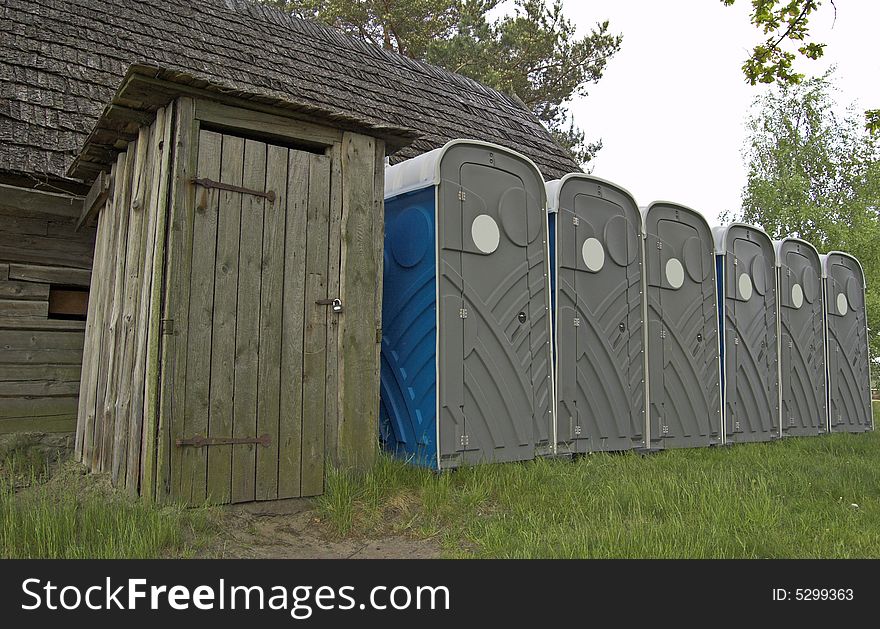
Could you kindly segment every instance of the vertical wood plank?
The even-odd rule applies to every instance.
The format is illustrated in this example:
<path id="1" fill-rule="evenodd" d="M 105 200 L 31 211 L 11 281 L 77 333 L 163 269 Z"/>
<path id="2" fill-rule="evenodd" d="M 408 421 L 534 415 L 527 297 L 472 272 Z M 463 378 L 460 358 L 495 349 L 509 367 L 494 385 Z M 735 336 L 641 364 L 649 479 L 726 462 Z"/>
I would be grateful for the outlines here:
<path id="1" fill-rule="evenodd" d="M 128 485 L 126 472 L 132 409 L 131 401 L 133 389 L 137 386 L 134 370 L 135 345 L 138 321 L 137 314 L 140 301 L 140 288 L 146 268 L 142 255 L 144 236 L 144 218 L 151 210 L 155 196 L 150 189 L 152 185 L 141 178 L 141 190 L 135 191 L 128 219 L 127 240 L 125 247 L 126 263 L 123 276 L 120 329 L 117 339 L 120 355 L 117 366 L 118 374 L 118 391 L 116 395 L 117 418 L 115 424 L 111 473 L 112 482 L 116 485 L 121 478 L 124 484 Z M 152 169 L 157 159 L 163 137 L 164 112 L 159 110 L 153 126 L 148 162 L 141 167 Z M 155 175 L 151 172 L 143 174 L 152 181 Z"/>
<path id="2" fill-rule="evenodd" d="M 159 424 L 157 493 L 161 498 L 180 499 L 179 483 L 180 475 L 181 449 L 175 446 L 175 440 L 183 436 L 183 420 L 186 377 L 186 336 L 188 325 L 189 282 L 192 244 L 192 223 L 196 191 L 190 180 L 195 172 L 196 148 L 198 144 L 198 125 L 194 119 L 194 100 L 185 96 L 175 102 L 176 116 L 174 154 L 166 259 L 167 276 L 162 318 L 174 322 L 173 333 L 162 335 L 160 346 L 160 360 L 162 364 L 160 377 L 161 391 Z"/>
<path id="3" fill-rule="evenodd" d="M 124 281 L 122 303 L 122 329 L 117 341 L 122 349 L 122 358 L 117 368 L 122 382 L 119 387 L 118 414 L 123 420 L 118 426 L 114 447 L 113 468 L 111 472 L 114 484 L 118 481 L 123 457 L 123 448 L 127 449 L 128 419 L 131 408 L 132 375 L 134 355 L 134 342 L 138 288 L 142 272 L 142 261 L 140 253 L 142 249 L 144 210 L 140 196 L 143 192 L 135 189 L 132 195 L 131 203 L 126 206 L 128 217 L 128 232 L 125 247 L 128 264 L 123 273 Z M 135 185 L 141 185 L 142 178 L 138 177 Z M 152 142 L 156 142 L 154 133 Z"/>
<path id="4" fill-rule="evenodd" d="M 215 301 L 213 317 L 210 405 L 210 436 L 231 437 L 233 430 L 233 394 L 235 382 L 235 352 L 239 249 L 242 195 L 238 192 L 220 191 L 217 248 L 215 272 Z M 208 452 L 207 482 L 209 501 L 217 503 L 228 503 L 231 495 L 232 445 L 211 446 Z M 244 139 L 232 136 L 224 136 L 223 141 L 221 165 L 221 181 L 236 186 L 242 186 L 244 151 Z"/>
<path id="5" fill-rule="evenodd" d="M 372 465 L 376 456 L 378 428 L 378 399 L 371 397 L 376 389 L 374 357 L 375 331 L 374 320 L 376 307 L 377 265 L 378 252 L 374 252 L 374 188 L 376 147 L 373 138 L 348 132 L 343 135 L 342 186 L 343 194 L 341 280 L 341 290 L 347 308 L 341 322 L 340 372 L 339 383 L 341 391 L 341 423 L 338 436 L 340 465 L 349 469 L 362 470 Z"/>
<path id="6" fill-rule="evenodd" d="M 325 462 L 324 457 L 325 452 L 324 435 L 326 382 L 326 346 L 328 307 L 316 304 L 316 300 L 327 299 L 327 271 L 328 265 L 330 158 L 326 156 L 310 155 L 309 185 L 305 307 L 306 311 L 303 365 L 303 427 L 302 450 L 302 496 L 320 495 L 323 491 Z"/>
<path id="7" fill-rule="evenodd" d="M 375 431 L 372 442 L 371 451 L 367 453 L 363 465 L 370 468 L 375 462 L 375 457 L 378 453 L 380 383 L 381 371 L 382 302 L 383 288 L 385 223 L 384 218 L 384 178 L 385 142 L 377 139 L 375 143 L 373 193 L 372 234 L 373 232 L 372 251 L 374 263 L 374 290 L 373 294 L 374 308 L 375 335 L 374 340 L 372 391 L 367 399 L 371 401 L 374 416 L 370 421 L 375 424 Z"/>
<path id="8" fill-rule="evenodd" d="M 270 500 L 278 497 L 279 422 L 281 346 L 283 332 L 282 326 L 285 222 L 286 212 L 286 189 L 288 174 L 288 149 L 268 144 L 267 154 L 265 190 L 275 192 L 275 202 L 265 202 L 260 306 L 258 406 L 256 435 L 268 434 L 270 438 L 269 446 L 256 448 L 256 473 L 255 496 L 257 500 Z"/>
<path id="9" fill-rule="evenodd" d="M 305 271 L 308 206 L 309 166 L 310 157 L 308 153 L 291 150 L 289 154 L 289 165 L 286 207 L 287 214 L 284 245 L 283 326 L 284 339 L 281 350 L 281 365 L 278 498 L 292 498 L 301 496 L 302 435 L 303 409 L 303 348 L 305 301 Z"/>
<path id="10" fill-rule="evenodd" d="M 139 145 L 135 161 L 126 178 L 130 181 L 125 197 L 126 201 L 118 213 L 118 225 L 115 272 L 111 300 L 112 304 L 109 331 L 109 355 L 107 384 L 104 395 L 104 428 L 101 461 L 101 471 L 111 472 L 118 426 L 117 399 L 122 369 L 120 369 L 123 351 L 123 326 L 124 288 L 128 272 L 127 245 L 128 241 L 129 223 L 132 215 L 143 215 L 149 187 L 149 177 L 151 173 L 151 163 L 154 157 L 156 132 L 155 123 L 150 127 L 144 127 L 147 141 Z M 111 474 L 111 480 L 115 484 L 119 477 Z M 141 235 L 136 233 L 135 238 L 140 242 Z M 138 264 L 136 259 L 131 263 Z"/>
<path id="11" fill-rule="evenodd" d="M 132 412 L 130 419 L 128 450 L 123 454 L 127 459 L 126 482 L 133 493 L 139 486 L 144 497 L 152 500 L 155 496 L 156 443 L 158 379 L 158 338 L 160 322 L 161 286 L 164 270 L 165 229 L 167 212 L 173 105 L 157 111 L 157 132 L 158 140 L 153 168 L 150 204 L 147 215 L 148 219 L 145 242 L 143 274 L 138 300 L 136 350 L 133 376 Z"/>
<path id="12" fill-rule="evenodd" d="M 235 365 L 234 415 L 233 437 L 252 438 L 256 436 L 257 397 L 259 365 L 259 320 L 264 214 L 264 199 L 253 195 L 243 195 L 240 246 Z M 251 501 L 255 499 L 255 450 L 257 446 L 253 444 L 233 445 L 232 502 Z M 266 144 L 246 139 L 243 181 L 244 188 L 264 190 L 266 170 Z"/>
<path id="13" fill-rule="evenodd" d="M 339 402 L 341 391 L 338 385 L 339 373 L 340 317 L 328 313 L 328 322 L 326 356 L 325 428 L 325 464 L 338 465 L 338 429 L 340 421 Z M 331 161 L 330 168 L 330 207 L 328 250 L 328 295 L 341 296 L 340 283 L 342 198 L 342 161 L 341 144 L 337 143 L 328 152 Z"/>
<path id="14" fill-rule="evenodd" d="M 0 265 L 0 281 L 5 281 L 9 279 L 9 263 L 4 263 Z"/>
<path id="15" fill-rule="evenodd" d="M 84 463 L 90 458 L 83 453 L 90 452 L 94 418 L 94 405 L 97 383 L 96 379 L 97 349 L 100 345 L 101 326 L 100 322 L 101 314 L 99 306 L 105 268 L 109 238 L 108 216 L 112 213 L 107 209 L 113 202 L 109 199 L 98 215 L 94 269 L 90 282 L 90 298 L 87 316 L 78 408 L 77 431 L 75 441 L 75 455 L 77 460 Z M 121 153 L 111 170 L 114 180 L 121 171 L 125 157 Z"/>
<path id="16" fill-rule="evenodd" d="M 218 190 L 203 188 L 196 191 L 189 297 L 189 326 L 187 336 L 187 361 L 185 399 L 185 432 L 187 437 L 206 436 L 209 423 L 209 408 L 212 324 L 214 296 L 214 276 L 219 198 Z M 181 496 L 192 504 L 203 503 L 206 498 L 207 453 L 203 447 L 183 447 L 181 471 Z M 197 173 L 200 178 L 219 179 L 223 135 L 209 131 L 200 131 Z"/>
<path id="17" fill-rule="evenodd" d="M 106 429 L 105 418 L 107 386 L 111 373 L 108 368 L 113 340 L 110 326 L 112 318 L 113 298 L 118 267 L 118 254 L 120 246 L 119 232 L 122 214 L 128 211 L 130 196 L 130 185 L 134 164 L 142 161 L 141 153 L 145 152 L 150 130 L 141 128 L 137 144 L 126 152 L 124 166 L 115 183 L 114 202 L 110 210 L 109 220 L 112 228 L 108 249 L 107 265 L 101 297 L 103 316 L 101 344 L 98 353 L 97 390 L 96 395 L 94 429 L 90 464 L 93 471 L 102 470 L 103 458 L 104 436 Z"/>

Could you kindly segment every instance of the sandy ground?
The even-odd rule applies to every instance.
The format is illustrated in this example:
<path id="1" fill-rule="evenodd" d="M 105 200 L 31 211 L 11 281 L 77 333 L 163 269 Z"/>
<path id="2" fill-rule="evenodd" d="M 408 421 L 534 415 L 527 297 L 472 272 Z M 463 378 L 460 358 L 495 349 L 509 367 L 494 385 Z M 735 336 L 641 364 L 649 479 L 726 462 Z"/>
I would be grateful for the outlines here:
<path id="1" fill-rule="evenodd" d="M 222 518 L 226 533 L 201 554 L 211 557 L 236 558 L 293 558 L 312 559 L 316 558 L 369 559 L 383 558 L 396 559 L 413 559 L 436 558 L 440 556 L 440 546 L 436 540 L 417 540 L 403 536 L 393 536 L 373 539 L 361 538 L 336 539 L 328 536 L 311 508 L 308 500 L 288 500 L 268 503 L 258 503 L 224 508 Z"/>

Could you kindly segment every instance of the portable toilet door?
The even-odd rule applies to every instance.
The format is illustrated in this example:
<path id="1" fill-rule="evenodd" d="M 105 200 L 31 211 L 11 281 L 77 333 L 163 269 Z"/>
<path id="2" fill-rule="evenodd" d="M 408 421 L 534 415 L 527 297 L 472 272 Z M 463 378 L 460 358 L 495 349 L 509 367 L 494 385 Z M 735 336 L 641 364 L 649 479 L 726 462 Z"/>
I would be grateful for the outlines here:
<path id="1" fill-rule="evenodd" d="M 833 432 L 862 432 L 874 429 L 870 395 L 870 376 L 865 297 L 865 277 L 860 263 L 856 258 L 846 253 L 834 251 L 822 256 L 822 272 L 825 300 L 825 315 L 827 342 L 827 355 L 829 430 Z"/>
<path id="2" fill-rule="evenodd" d="M 773 242 L 761 228 L 740 223 L 714 228 L 717 262 L 716 271 L 719 299 L 719 324 L 721 331 L 722 396 L 725 443 L 768 441 L 779 437 L 779 373 L 777 327 L 776 254 Z"/>
<path id="3" fill-rule="evenodd" d="M 645 382 L 642 218 L 634 198 L 619 186 L 592 176 L 574 173 L 547 184 L 548 210 L 552 233 L 555 341 L 558 452 L 569 454 L 603 451 L 618 451 L 645 447 Z"/>
<path id="4" fill-rule="evenodd" d="M 655 202 L 644 211 L 645 247 L 645 266 L 647 290 L 647 342 L 649 415 L 647 428 L 650 448 L 702 447 L 722 443 L 719 343 L 714 252 L 714 240 L 709 226 L 701 214 L 689 208 L 669 202 Z"/>
<path id="5" fill-rule="evenodd" d="M 545 189 L 541 174 L 531 160 L 506 148 L 476 141 L 455 140 L 442 147 L 386 169 L 385 214 L 386 223 L 381 364 L 380 435 L 387 449 L 417 464 L 440 469 L 475 463 L 525 460 L 554 451 L 548 236 Z"/>
<path id="6" fill-rule="evenodd" d="M 780 396 L 781 436 L 816 436 L 827 431 L 826 368 L 826 346 L 820 257 L 814 246 L 803 240 L 789 237 L 775 242 L 777 256 L 779 311 Z"/>

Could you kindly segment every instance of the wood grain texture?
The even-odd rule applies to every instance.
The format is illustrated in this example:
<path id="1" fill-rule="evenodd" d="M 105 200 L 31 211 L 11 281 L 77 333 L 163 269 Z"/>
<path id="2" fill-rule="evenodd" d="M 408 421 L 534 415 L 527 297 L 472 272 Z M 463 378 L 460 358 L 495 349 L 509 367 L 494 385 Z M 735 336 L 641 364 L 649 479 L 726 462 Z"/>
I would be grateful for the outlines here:
<path id="1" fill-rule="evenodd" d="M 124 175 L 124 195 L 115 215 L 117 227 L 112 285 L 109 300 L 110 311 L 107 332 L 107 371 L 105 388 L 103 394 L 102 441 L 99 471 L 111 471 L 118 418 L 117 400 L 120 380 L 124 378 L 120 367 L 123 355 L 123 327 L 124 290 L 127 274 L 133 272 L 138 273 L 138 258 L 128 258 L 129 225 L 143 215 L 143 202 L 149 183 L 145 174 L 153 158 L 155 128 L 142 128 L 134 161 L 127 165 Z"/>
<path id="2" fill-rule="evenodd" d="M 233 432 L 233 394 L 235 381 L 236 310 L 237 310 L 239 243 L 241 232 L 241 217 L 242 195 L 236 192 L 220 191 L 216 263 L 215 268 L 215 302 L 213 314 L 211 381 L 210 399 L 211 403 L 209 433 L 213 436 L 230 436 Z M 231 497 L 232 445 L 222 445 L 210 448 L 208 453 L 207 490 L 209 501 L 217 503 L 228 503 Z M 244 139 L 227 135 L 223 139 L 221 167 L 221 181 L 237 186 L 242 186 L 244 155 Z"/>
<path id="3" fill-rule="evenodd" d="M 103 287 L 104 284 L 102 274 L 106 266 L 109 232 L 110 212 L 106 209 L 113 204 L 110 199 L 98 216 L 95 257 L 95 268 L 97 272 L 92 278 L 90 284 L 90 300 L 85 332 L 84 352 L 77 417 L 75 445 L 75 458 L 84 464 L 90 460 L 90 456 L 97 382 L 97 349 L 100 345 L 100 337 L 102 333 L 101 311 Z M 126 155 L 120 154 L 112 170 L 114 174 L 123 168 Z"/>
<path id="4" fill-rule="evenodd" d="M 305 301 L 305 277 L 309 183 L 309 154 L 291 150 L 289 154 L 289 164 L 286 206 L 287 213 L 284 254 L 285 260 L 283 289 L 284 309 L 283 319 L 284 339 L 281 350 L 281 367 L 278 494 L 278 498 L 292 498 L 301 496 L 303 397 L 303 348 Z"/>
<path id="5" fill-rule="evenodd" d="M 67 285 L 89 287 L 91 283 L 91 270 L 65 267 L 10 263 L 8 267 L 8 279 L 31 282 L 43 282 L 49 284 Z"/>
<path id="6" fill-rule="evenodd" d="M 197 192 L 194 222 L 189 297 L 189 309 L 187 341 L 188 348 L 185 397 L 185 437 L 206 436 L 209 424 L 209 410 L 212 325 L 214 298 L 214 276 L 217 235 L 217 216 L 220 191 L 203 189 Z M 180 477 L 181 497 L 194 505 L 206 500 L 206 480 L 207 458 L 206 448 L 183 447 Z M 199 136 L 198 161 L 197 173 L 200 178 L 220 179 L 222 136 L 216 132 L 202 131 Z"/>
<path id="7" fill-rule="evenodd" d="M 340 356 L 341 422 L 339 429 L 339 462 L 342 467 L 354 470 L 364 470 L 373 464 L 376 454 L 378 429 L 377 406 L 371 396 L 376 389 L 374 356 L 376 299 L 381 298 L 375 292 L 377 284 L 377 258 L 379 253 L 374 251 L 374 223 L 375 141 L 371 138 L 353 133 L 346 133 L 343 142 L 342 187 L 343 191 L 341 285 L 341 290 L 345 297 L 346 311 L 342 321 Z"/>
<path id="8" fill-rule="evenodd" d="M 310 155 L 306 277 L 304 351 L 303 362 L 303 425 L 302 448 L 302 496 L 311 496 L 323 493 L 325 444 L 324 440 L 326 369 L 326 350 L 328 306 L 316 304 L 316 301 L 336 297 L 327 295 L 327 281 L 329 246 L 329 208 L 330 158 L 326 156 Z"/>
<path id="9" fill-rule="evenodd" d="M 184 401 L 186 378 L 186 332 L 188 328 L 189 279 L 192 245 L 192 220 L 195 202 L 195 187 L 189 183 L 195 172 L 199 129 L 194 120 L 194 104 L 191 98 L 182 98 L 175 101 L 176 117 L 173 164 L 171 170 L 170 213 L 166 252 L 167 284 L 164 303 L 163 319 L 174 322 L 173 334 L 164 334 L 161 339 L 160 353 L 163 365 L 160 375 L 159 435 L 157 447 L 157 497 L 162 499 L 179 497 L 179 473 L 182 456 L 174 441 L 183 437 L 184 423 Z"/>
<path id="10" fill-rule="evenodd" d="M 324 430 L 325 452 L 325 462 L 335 466 L 338 462 L 338 442 L 340 418 L 339 355 L 341 323 L 340 316 L 332 316 L 328 313 L 326 358 L 325 426 Z M 331 161 L 330 168 L 329 234 L 328 241 L 328 294 L 342 296 L 340 281 L 340 272 L 342 241 L 341 227 L 342 223 L 342 146 L 340 142 L 327 151 Z"/>
<path id="11" fill-rule="evenodd" d="M 17 299 L 0 299 L 0 317 L 9 317 L 38 318 L 45 319 L 48 315 L 48 300 L 44 301 L 29 301 Z"/>
<path id="12" fill-rule="evenodd" d="M 35 417 L 13 418 L 4 418 L 0 419 L 0 434 L 25 433 L 29 432 L 46 433 L 63 433 L 74 432 L 76 426 L 77 418 L 75 413 L 66 412 L 58 415 Z"/>
<path id="13" fill-rule="evenodd" d="M 252 438 L 256 436 L 257 424 L 257 398 L 259 366 L 259 320 L 264 211 L 265 199 L 251 195 L 243 195 L 240 246 L 235 364 L 234 415 L 233 437 Z M 255 482 L 256 446 L 252 444 L 233 445 L 232 482 L 232 502 L 251 501 L 255 499 Z M 267 144 L 246 139 L 245 148 L 243 186 L 250 189 L 265 190 Z"/>
<path id="14" fill-rule="evenodd" d="M 144 417 L 145 373 L 145 359 L 150 306 L 149 300 L 154 263 L 153 258 L 159 209 L 164 213 L 167 200 L 162 194 L 162 171 L 169 139 L 166 126 L 166 110 L 162 108 L 156 112 L 150 151 L 151 158 L 148 164 L 147 181 L 141 203 L 143 223 L 138 262 L 140 268 L 137 280 L 132 287 L 137 293 L 132 296 L 133 338 L 134 356 L 133 369 L 130 373 L 131 405 L 129 414 L 124 419 L 124 425 L 119 427 L 120 445 L 114 456 L 114 475 L 118 478 L 122 473 L 127 487 L 143 486 L 145 496 L 152 498 L 151 483 L 142 482 L 149 459 L 136 462 L 132 453 L 141 453 L 143 427 L 146 423 L 152 433 L 156 420 Z M 132 474 L 128 474 L 128 464 L 131 460 L 133 467 Z"/>
<path id="15" fill-rule="evenodd" d="M 265 190 L 275 192 L 275 201 L 264 203 L 262 265 L 260 300 L 260 325 L 257 423 L 255 435 L 270 434 L 269 447 L 256 447 L 256 463 L 255 496 L 256 500 L 270 500 L 278 497 L 279 423 L 281 347 L 283 335 L 282 322 L 285 231 L 286 215 L 286 189 L 288 177 L 288 149 L 274 145 L 267 145 L 267 156 Z"/>
<path id="16" fill-rule="evenodd" d="M 131 492 L 137 491 L 131 471 L 137 467 L 136 461 L 138 448 L 140 448 L 140 473 L 139 486 L 142 494 L 148 499 L 154 499 L 160 492 L 158 446 L 158 435 L 160 359 L 160 346 L 162 303 L 165 275 L 165 245 L 167 238 L 168 202 L 171 183 L 171 157 L 173 150 L 174 113 L 176 109 L 175 104 L 169 104 L 164 111 L 163 139 L 160 146 L 161 158 L 157 163 L 157 193 L 152 205 L 151 214 L 155 223 L 153 250 L 149 271 L 149 288 L 145 280 L 140 316 L 146 319 L 140 328 L 147 337 L 138 344 L 146 349 L 142 362 L 144 366 L 144 395 L 141 413 L 133 415 L 129 443 L 127 485 Z"/>

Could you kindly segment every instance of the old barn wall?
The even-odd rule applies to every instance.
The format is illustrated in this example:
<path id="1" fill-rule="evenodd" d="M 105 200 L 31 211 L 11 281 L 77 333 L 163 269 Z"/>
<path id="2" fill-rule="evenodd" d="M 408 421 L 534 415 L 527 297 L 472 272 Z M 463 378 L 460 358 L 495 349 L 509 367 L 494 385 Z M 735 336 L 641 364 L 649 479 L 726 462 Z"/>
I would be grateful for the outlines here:
<path id="1" fill-rule="evenodd" d="M 0 434 L 19 432 L 72 432 L 75 428 L 85 324 L 84 318 L 95 237 L 95 228 L 76 228 L 82 205 L 81 197 L 0 184 Z"/>

